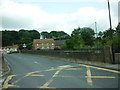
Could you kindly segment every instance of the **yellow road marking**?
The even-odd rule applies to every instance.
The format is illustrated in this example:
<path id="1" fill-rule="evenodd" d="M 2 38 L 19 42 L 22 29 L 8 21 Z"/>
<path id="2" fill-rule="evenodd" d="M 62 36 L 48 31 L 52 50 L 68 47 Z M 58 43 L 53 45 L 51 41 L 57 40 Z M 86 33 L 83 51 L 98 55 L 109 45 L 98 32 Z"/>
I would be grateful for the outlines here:
<path id="1" fill-rule="evenodd" d="M 112 72 L 116 73 L 120 73 L 120 71 L 112 70 L 98 67 L 87 65 L 82 64 L 78 64 L 76 65 L 64 67 L 61 67 L 50 69 L 39 71 L 30 72 L 25 75 L 22 79 L 28 76 L 31 76 L 29 75 L 34 76 L 44 76 L 42 75 L 33 75 L 31 74 L 37 73 L 49 71 L 58 70 L 53 76 L 52 79 L 48 81 L 48 83 L 43 85 L 44 87 L 46 84 L 46 88 L 48 84 L 49 85 L 53 80 L 52 80 L 54 77 L 58 77 L 56 76 L 58 75 L 61 70 L 59 69 L 63 68 L 61 69 L 70 70 L 81 70 L 81 68 L 71 68 L 74 67 L 79 66 L 83 66 L 87 67 L 87 76 L 85 76 L 87 79 L 88 83 L 92 83 L 92 79 L 90 78 L 119 78 L 119 77 L 105 76 L 91 76 L 90 68 L 93 68 L 103 70 Z M 6 86 L 7 88 L 7 86 L 11 87 L 14 86 L 9 84 Z M 13 84 L 16 83 L 21 80 L 21 79 L 18 80 L 13 83 Z M 67 77 L 65 76 L 60 76 L 63 77 Z M 66 76 L 69 77 L 73 77 L 71 76 Z M 5 87 L 5 83 L 4 86 Z M 10 78 L 10 77 L 9 76 L 9 78 Z M 60 70 L 60 71 L 59 71 L 59 70 Z"/>
<path id="2" fill-rule="evenodd" d="M 98 69 L 107 71 L 116 73 L 120 73 L 120 71 L 113 70 L 102 68 L 93 66 L 81 64 L 79 64 L 79 65 L 88 67 Z"/>
<path id="3" fill-rule="evenodd" d="M 120 77 L 110 76 L 71 76 L 61 75 L 57 75 L 57 77 L 63 77 L 68 78 L 66 77 L 71 78 L 77 78 L 75 77 L 82 78 L 90 78 L 88 77 L 93 78 L 120 78 Z"/>
<path id="4" fill-rule="evenodd" d="M 57 77 L 63 77 L 67 78 L 65 77 L 70 77 L 70 78 L 75 76 L 67 76 L 61 75 L 57 75 Z"/>
<path id="5" fill-rule="evenodd" d="M 53 80 L 54 77 L 58 77 L 57 76 L 63 68 L 60 68 L 59 70 L 55 72 L 56 73 L 52 76 L 53 77 L 49 79 L 44 85 L 39 87 L 40 88 L 44 88 L 48 87 Z"/>
<path id="6" fill-rule="evenodd" d="M 53 69 L 50 69 L 39 71 L 30 72 L 28 73 L 23 77 L 13 82 L 13 84 L 17 83 L 26 77 L 31 76 L 33 75 L 31 74 L 38 73 L 47 71 L 51 71 L 56 70 L 59 68 L 55 69 L 57 68 Z"/>
<path id="7" fill-rule="evenodd" d="M 30 75 L 33 76 L 46 76 L 44 75 Z"/>
<path id="8" fill-rule="evenodd" d="M 87 81 L 89 85 L 92 85 L 91 72 L 89 67 L 85 67 L 87 68 L 87 73 L 86 71 L 87 77 Z"/>
<path id="9" fill-rule="evenodd" d="M 9 76 L 8 76 L 4 83 L 2 88 L 14 87 L 16 85 L 8 84 L 8 83 L 12 78 L 16 76 L 17 75 L 11 75 Z"/>
<path id="10" fill-rule="evenodd" d="M 120 77 L 108 76 L 91 76 L 91 78 L 120 78 Z M 85 76 L 87 78 L 90 76 Z"/>
<path id="11" fill-rule="evenodd" d="M 56 89 L 56 87 L 43 87 L 46 88 Z"/>
<path id="12" fill-rule="evenodd" d="M 30 76 L 32 74 L 40 72 L 41 71 L 33 71 L 35 72 L 30 72 L 25 75 L 25 77 Z"/>
<path id="13" fill-rule="evenodd" d="M 69 69 L 64 69 L 67 70 L 82 70 L 82 68 L 67 68 Z"/>

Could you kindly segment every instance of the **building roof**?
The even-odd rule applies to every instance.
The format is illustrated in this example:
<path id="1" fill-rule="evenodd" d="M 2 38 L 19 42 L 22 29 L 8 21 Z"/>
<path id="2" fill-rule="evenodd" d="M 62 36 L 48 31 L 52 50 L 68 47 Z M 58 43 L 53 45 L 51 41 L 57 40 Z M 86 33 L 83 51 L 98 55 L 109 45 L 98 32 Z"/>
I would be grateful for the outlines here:
<path id="1" fill-rule="evenodd" d="M 61 45 L 65 44 L 66 40 L 55 40 L 55 45 Z"/>
<path id="2" fill-rule="evenodd" d="M 2 49 L 7 48 L 19 48 L 19 46 L 17 45 L 13 45 L 11 46 L 1 47 Z"/>
<path id="3" fill-rule="evenodd" d="M 55 43 L 54 39 L 35 39 L 34 38 L 33 43 L 41 44 L 39 43 Z"/>

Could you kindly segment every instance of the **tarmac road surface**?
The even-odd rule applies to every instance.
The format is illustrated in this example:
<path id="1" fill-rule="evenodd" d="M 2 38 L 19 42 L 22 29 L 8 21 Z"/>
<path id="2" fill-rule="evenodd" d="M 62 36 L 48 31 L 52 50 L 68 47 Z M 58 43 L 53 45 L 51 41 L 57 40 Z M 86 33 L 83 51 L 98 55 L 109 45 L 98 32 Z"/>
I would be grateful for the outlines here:
<path id="1" fill-rule="evenodd" d="M 42 57 L 29 55 L 21 54 L 8 54 L 4 55 L 6 59 L 10 65 L 11 70 L 10 74 L 6 79 L 3 85 L 3 88 L 118 88 L 119 84 L 120 72 L 115 70 L 112 70 L 104 68 L 89 65 L 81 64 L 77 64 L 64 61 L 60 60 L 55 60 Z"/>

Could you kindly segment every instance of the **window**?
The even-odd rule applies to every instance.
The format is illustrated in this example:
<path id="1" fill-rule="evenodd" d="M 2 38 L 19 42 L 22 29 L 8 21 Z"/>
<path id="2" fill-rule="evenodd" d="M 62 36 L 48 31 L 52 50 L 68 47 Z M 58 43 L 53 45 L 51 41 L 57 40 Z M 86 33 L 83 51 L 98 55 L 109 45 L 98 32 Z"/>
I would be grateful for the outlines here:
<path id="1" fill-rule="evenodd" d="M 44 47 L 41 48 L 44 49 Z"/>
<path id="2" fill-rule="evenodd" d="M 51 44 L 54 45 L 54 43 Z"/>

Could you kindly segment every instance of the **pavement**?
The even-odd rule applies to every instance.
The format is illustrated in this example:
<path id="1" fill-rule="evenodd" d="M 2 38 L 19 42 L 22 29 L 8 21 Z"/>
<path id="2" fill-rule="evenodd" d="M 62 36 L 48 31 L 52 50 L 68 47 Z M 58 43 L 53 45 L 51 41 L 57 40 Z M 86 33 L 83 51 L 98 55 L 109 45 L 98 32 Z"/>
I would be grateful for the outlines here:
<path id="1" fill-rule="evenodd" d="M 61 60 L 57 59 L 52 59 L 44 57 L 28 55 L 20 54 L 6 54 L 4 56 L 10 65 L 11 70 L 10 74 L 6 79 L 3 85 L 3 88 L 113 88 L 111 89 L 119 88 L 119 85 L 120 71 L 117 71 L 117 70 L 100 67 L 94 65 L 81 63 L 75 63 Z M 110 67 L 114 68 L 117 66 L 111 66 L 106 65 L 106 67 Z"/>

